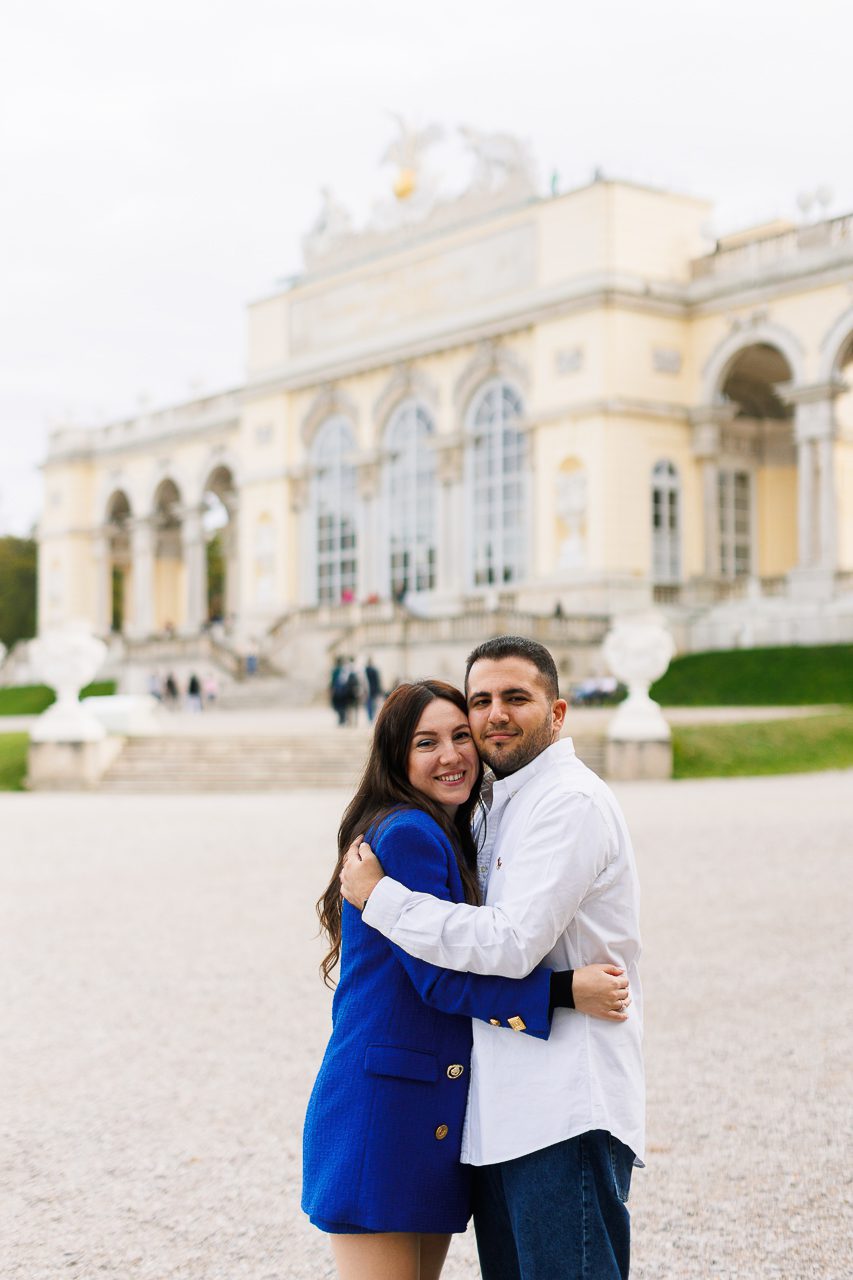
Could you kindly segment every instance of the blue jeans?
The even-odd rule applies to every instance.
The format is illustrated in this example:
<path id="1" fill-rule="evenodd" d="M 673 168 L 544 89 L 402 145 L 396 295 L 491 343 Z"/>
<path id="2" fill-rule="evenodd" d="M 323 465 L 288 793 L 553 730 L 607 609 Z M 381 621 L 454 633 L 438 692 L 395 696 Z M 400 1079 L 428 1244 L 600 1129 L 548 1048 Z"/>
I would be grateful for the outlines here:
<path id="1" fill-rule="evenodd" d="M 595 1130 L 518 1158 L 474 1169 L 474 1221 L 483 1280 L 626 1280 L 629 1274 L 630 1228 L 627 1202 L 634 1157 L 630 1149 L 604 1130 Z"/>

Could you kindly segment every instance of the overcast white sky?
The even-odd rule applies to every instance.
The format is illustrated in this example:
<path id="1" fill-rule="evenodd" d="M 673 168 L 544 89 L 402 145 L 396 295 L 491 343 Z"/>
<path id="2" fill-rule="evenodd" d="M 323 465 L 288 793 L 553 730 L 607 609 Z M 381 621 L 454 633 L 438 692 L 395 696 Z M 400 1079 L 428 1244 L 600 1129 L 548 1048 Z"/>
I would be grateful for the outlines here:
<path id="1" fill-rule="evenodd" d="M 397 0 L 145 0 L 5 0 L 0 48 L 0 531 L 25 532 L 38 515 L 41 493 L 37 463 L 44 454 L 48 424 L 101 422 L 137 411 L 142 393 L 157 405 L 242 381 L 245 303 L 300 266 L 300 237 L 317 215 L 320 186 L 328 183 L 359 219 L 388 191 L 393 172 L 379 161 L 394 132 L 389 110 L 426 122 L 512 131 L 532 142 L 544 182 L 557 169 L 562 190 L 586 182 L 594 169 L 711 197 L 716 232 L 778 215 L 795 216 L 797 193 L 826 183 L 835 191 L 831 212 L 853 210 L 851 135 L 853 16 L 848 0 L 816 0 L 797 6 L 760 0 L 436 0 L 420 5 Z"/>

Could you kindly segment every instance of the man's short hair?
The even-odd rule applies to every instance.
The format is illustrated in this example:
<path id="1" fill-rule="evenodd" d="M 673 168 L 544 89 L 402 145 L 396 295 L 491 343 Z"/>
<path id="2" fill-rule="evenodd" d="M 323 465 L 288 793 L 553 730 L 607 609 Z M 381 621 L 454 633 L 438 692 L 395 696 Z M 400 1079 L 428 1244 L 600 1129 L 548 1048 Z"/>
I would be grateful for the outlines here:
<path id="1" fill-rule="evenodd" d="M 557 668 L 553 656 L 543 645 L 526 637 L 505 635 L 492 638 L 478 645 L 469 655 L 467 659 L 465 676 L 465 691 L 467 696 L 470 671 L 476 662 L 482 660 L 498 661 L 515 657 L 525 659 L 534 665 L 542 678 L 549 699 L 556 700 L 559 696 L 559 685 Z"/>

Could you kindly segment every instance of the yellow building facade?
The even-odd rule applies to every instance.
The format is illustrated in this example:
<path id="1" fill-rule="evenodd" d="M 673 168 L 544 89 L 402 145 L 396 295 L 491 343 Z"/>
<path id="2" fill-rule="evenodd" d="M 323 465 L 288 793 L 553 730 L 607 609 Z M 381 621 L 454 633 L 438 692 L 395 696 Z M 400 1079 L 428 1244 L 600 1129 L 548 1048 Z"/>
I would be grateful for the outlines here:
<path id="1" fill-rule="evenodd" d="M 604 179 L 564 195 L 540 198 L 507 166 L 456 199 L 408 213 L 382 228 L 355 231 L 331 198 L 305 243 L 305 274 L 248 308 L 248 363 L 243 387 L 93 430 L 60 429 L 51 436 L 40 535 L 40 626 L 84 616 L 101 633 L 118 627 L 133 641 L 173 630 L 192 635 L 220 616 L 229 635 L 264 647 L 288 619 L 389 617 L 448 618 L 501 607 L 522 614 L 608 617 L 655 603 L 667 610 L 683 646 L 744 642 L 743 619 L 713 628 L 732 604 L 766 617 L 755 639 L 847 639 L 853 553 L 853 218 L 755 229 L 709 246 L 702 233 L 710 212 L 705 201 Z M 225 586 L 211 599 L 207 546 L 216 528 Z"/>

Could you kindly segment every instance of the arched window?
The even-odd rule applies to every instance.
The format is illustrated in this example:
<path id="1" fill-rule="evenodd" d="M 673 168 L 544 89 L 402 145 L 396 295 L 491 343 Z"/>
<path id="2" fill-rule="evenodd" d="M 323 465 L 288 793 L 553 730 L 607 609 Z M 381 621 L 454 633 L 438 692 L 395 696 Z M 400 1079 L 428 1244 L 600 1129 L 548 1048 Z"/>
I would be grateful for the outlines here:
<path id="1" fill-rule="evenodd" d="M 342 417 L 334 417 L 327 420 L 318 430 L 312 449 L 312 505 L 316 574 L 316 596 L 318 603 L 337 603 L 355 598 L 357 584 L 356 491 L 356 471 L 351 459 L 355 451 L 355 440 L 349 423 Z"/>
<path id="2" fill-rule="evenodd" d="M 526 563 L 526 522 L 525 515 L 527 450 L 525 436 L 518 428 L 523 412 L 521 398 L 511 386 L 495 379 L 483 387 L 473 401 L 468 416 L 467 487 L 471 497 L 471 581 L 474 586 L 499 585 L 516 581 L 523 577 Z"/>
<path id="3" fill-rule="evenodd" d="M 681 503 L 679 475 L 675 467 L 670 461 L 664 460 L 656 463 L 652 473 L 652 580 L 655 585 L 672 585 L 681 581 Z"/>
<path id="4" fill-rule="evenodd" d="M 435 427 L 429 413 L 413 399 L 400 405 L 391 418 L 386 433 L 386 444 L 389 456 L 385 469 L 385 488 L 387 523 L 387 566 L 390 588 L 394 595 L 432 590 L 435 586 L 436 566 L 436 469 L 435 454 L 430 442 Z"/>

